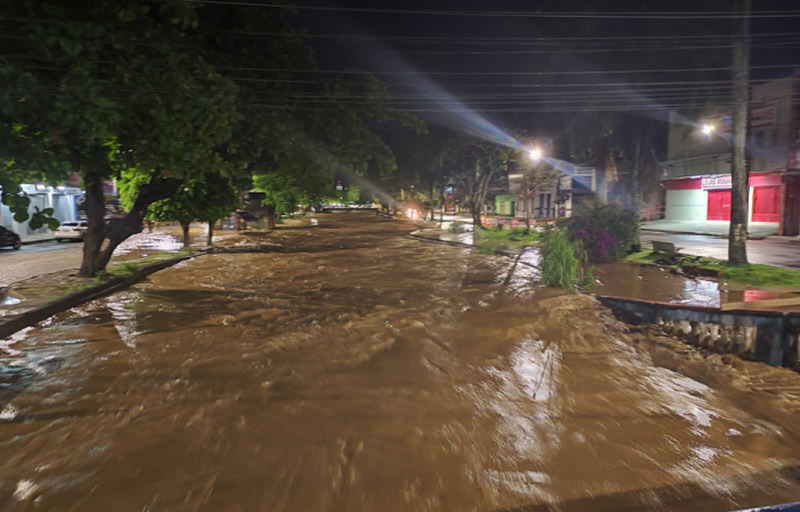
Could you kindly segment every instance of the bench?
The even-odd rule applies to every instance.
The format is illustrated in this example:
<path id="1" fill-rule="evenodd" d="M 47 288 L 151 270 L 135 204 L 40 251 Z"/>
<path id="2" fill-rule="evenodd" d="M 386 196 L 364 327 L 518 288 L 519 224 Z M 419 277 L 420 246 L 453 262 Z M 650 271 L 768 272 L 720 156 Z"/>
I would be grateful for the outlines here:
<path id="1" fill-rule="evenodd" d="M 674 243 L 662 241 L 652 240 L 653 251 L 656 252 L 671 254 L 676 254 L 683 248 L 675 247 Z"/>

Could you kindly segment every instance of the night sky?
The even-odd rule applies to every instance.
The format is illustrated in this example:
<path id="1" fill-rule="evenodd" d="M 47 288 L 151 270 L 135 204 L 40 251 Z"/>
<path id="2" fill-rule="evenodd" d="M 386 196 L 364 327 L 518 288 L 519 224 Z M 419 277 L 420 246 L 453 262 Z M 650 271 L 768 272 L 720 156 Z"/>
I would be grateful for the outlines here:
<path id="1" fill-rule="evenodd" d="M 374 72 L 390 86 L 398 104 L 431 121 L 457 127 L 464 117 L 451 113 L 453 103 L 436 103 L 435 98 L 463 98 L 464 106 L 481 111 L 482 116 L 504 129 L 519 128 L 556 137 L 563 127 L 564 112 L 543 112 L 560 94 L 563 110 L 574 108 L 575 102 L 565 99 L 588 96 L 607 89 L 592 84 L 621 83 L 658 103 L 683 102 L 692 91 L 654 92 L 651 84 L 675 81 L 729 81 L 730 71 L 657 72 L 661 70 L 730 66 L 731 19 L 662 19 L 630 20 L 587 18 L 546 19 L 517 16 L 469 16 L 300 10 L 294 22 L 307 29 L 324 70 L 358 68 Z M 375 2 L 354 0 L 324 3 L 309 0 L 298 5 L 383 9 L 460 11 L 585 12 L 665 11 L 726 13 L 732 8 L 730 0 L 682 1 L 605 0 L 483 1 L 412 0 Z M 754 67 L 800 64 L 800 17 L 753 19 L 750 28 L 755 37 L 751 62 Z M 799 10 L 798 1 L 756 0 L 753 14 L 776 10 Z M 773 69 L 753 69 L 753 80 L 791 74 L 790 67 Z M 653 73 L 605 74 L 603 70 L 646 69 Z M 569 40 L 563 38 L 629 38 L 643 36 L 651 40 Z M 708 97 L 727 98 L 728 90 L 707 91 Z M 518 73 L 541 72 L 566 74 L 526 75 Z M 536 97 L 520 98 L 520 94 L 543 93 Z M 637 50 L 645 43 L 654 47 L 645 51 Z M 765 34 L 797 34 L 762 38 Z"/>

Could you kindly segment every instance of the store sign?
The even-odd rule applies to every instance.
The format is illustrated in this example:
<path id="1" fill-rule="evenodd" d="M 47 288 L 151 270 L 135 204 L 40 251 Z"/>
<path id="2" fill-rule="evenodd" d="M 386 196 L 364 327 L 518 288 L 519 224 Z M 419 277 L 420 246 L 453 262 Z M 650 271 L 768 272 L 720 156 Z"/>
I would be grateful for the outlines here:
<path id="1" fill-rule="evenodd" d="M 718 176 L 713 176 L 703 177 L 701 183 L 702 190 L 727 189 L 733 188 L 732 187 L 731 175 L 720 175 Z"/>
<path id="2" fill-rule="evenodd" d="M 757 128 L 770 127 L 776 125 L 776 105 L 773 104 L 766 105 L 752 108 L 751 111 L 750 124 L 751 128 Z"/>

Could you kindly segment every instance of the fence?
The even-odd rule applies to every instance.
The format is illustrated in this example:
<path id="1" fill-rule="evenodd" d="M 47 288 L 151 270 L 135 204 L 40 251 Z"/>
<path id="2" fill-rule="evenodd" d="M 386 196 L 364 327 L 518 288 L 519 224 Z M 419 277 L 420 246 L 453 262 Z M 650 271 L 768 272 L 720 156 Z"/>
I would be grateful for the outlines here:
<path id="1" fill-rule="evenodd" d="M 640 210 L 640 218 L 646 222 L 644 223 L 649 223 L 653 219 L 663 219 L 665 215 L 665 205 L 661 205 L 659 206 L 644 208 Z"/>

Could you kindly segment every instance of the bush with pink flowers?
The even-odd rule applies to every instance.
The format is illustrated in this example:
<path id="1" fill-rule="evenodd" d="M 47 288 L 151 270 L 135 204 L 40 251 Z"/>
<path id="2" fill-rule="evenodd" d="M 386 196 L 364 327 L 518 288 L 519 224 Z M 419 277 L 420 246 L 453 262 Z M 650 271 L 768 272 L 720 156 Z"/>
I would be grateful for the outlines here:
<path id="1" fill-rule="evenodd" d="M 631 252 L 633 247 L 639 244 L 639 219 L 637 214 L 614 203 L 602 204 L 591 202 L 587 202 L 578 206 L 573 212 L 573 216 L 564 222 L 572 239 L 579 242 L 591 262 L 609 262 L 619 260 Z"/>

